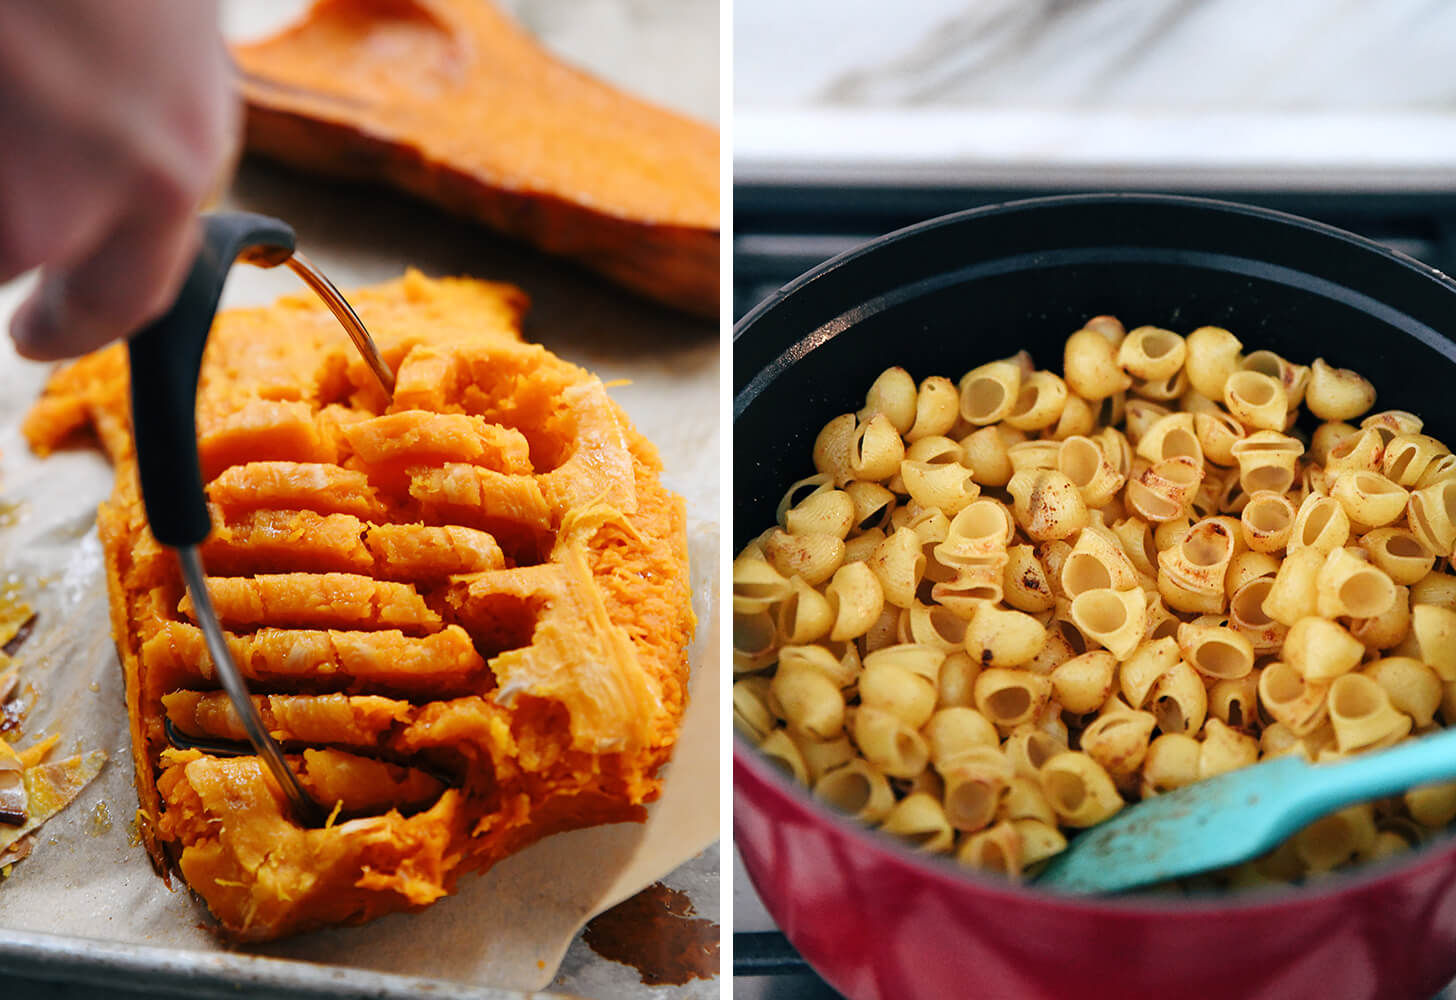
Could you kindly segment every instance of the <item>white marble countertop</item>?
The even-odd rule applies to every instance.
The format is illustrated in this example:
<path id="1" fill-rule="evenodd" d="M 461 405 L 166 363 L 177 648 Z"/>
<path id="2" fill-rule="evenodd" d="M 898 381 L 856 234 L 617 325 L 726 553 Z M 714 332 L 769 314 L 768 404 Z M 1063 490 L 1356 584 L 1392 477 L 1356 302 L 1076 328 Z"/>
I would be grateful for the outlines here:
<path id="1" fill-rule="evenodd" d="M 870 0 L 738 0 L 734 9 L 735 178 L 739 181 L 828 181 L 844 183 L 1063 185 L 1396 190 L 1456 189 L 1456 76 L 1449 63 L 1456 36 L 1456 6 L 1435 0 L 1333 3 L 1313 0 L 911 0 L 886 5 Z"/>

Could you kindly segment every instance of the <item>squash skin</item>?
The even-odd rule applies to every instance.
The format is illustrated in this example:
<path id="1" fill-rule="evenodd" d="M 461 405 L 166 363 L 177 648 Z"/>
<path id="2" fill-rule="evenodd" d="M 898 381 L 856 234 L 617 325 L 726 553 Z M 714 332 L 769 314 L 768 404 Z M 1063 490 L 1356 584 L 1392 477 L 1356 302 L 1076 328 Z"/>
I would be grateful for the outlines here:
<path id="1" fill-rule="evenodd" d="M 256 524 L 270 537 L 287 526 L 287 499 L 356 513 L 299 517 L 292 566 L 268 568 L 269 549 L 217 582 L 235 590 L 256 580 L 281 597 L 302 587 L 358 589 L 365 577 L 331 579 L 328 565 L 306 565 L 310 554 L 337 552 L 336 533 L 318 530 L 320 516 L 367 521 L 382 540 L 369 554 L 392 564 L 448 623 L 421 636 L 361 620 L 358 602 L 339 604 L 354 620 L 330 623 L 248 622 L 229 644 L 308 785 L 339 790 L 346 808 L 331 827 L 313 831 L 294 824 L 282 795 L 253 757 L 221 758 L 169 747 L 162 721 L 170 714 L 183 732 L 229 736 L 228 707 L 195 710 L 214 687 L 198 630 L 187 620 L 174 560 L 147 531 L 136 491 L 123 350 L 114 346 L 57 371 L 23 430 L 41 453 L 90 425 L 117 466 L 116 491 L 99 513 L 114 634 L 125 674 L 143 840 L 161 872 L 175 865 L 232 939 L 255 941 L 422 907 L 451 892 L 462 872 L 480 870 L 550 833 L 606 822 L 640 821 L 661 787 L 657 772 L 671 754 L 686 699 L 686 645 L 692 633 L 683 503 L 660 486 L 658 458 L 588 373 L 518 339 L 524 300 L 514 288 L 413 274 L 349 296 L 400 376 L 395 402 L 388 407 L 328 315 L 306 296 L 220 315 L 204 363 L 198 418 L 203 439 L 244 418 L 256 447 L 268 447 L 263 419 L 276 419 L 286 448 L 304 411 L 343 466 L 268 458 L 215 471 L 213 547 L 239 524 L 238 551 L 245 556 Z M 443 468 L 487 471 L 485 499 L 505 481 L 532 484 L 543 505 L 519 508 L 521 518 L 538 518 L 547 543 L 502 552 L 473 527 L 446 531 L 431 511 L 469 515 L 468 494 L 436 509 L 408 492 L 415 477 Z M 593 471 L 603 464 L 629 477 L 607 505 Z M 299 406 L 258 410 L 259 396 Z M 422 564 L 434 550 L 449 572 Z M 447 535 L 468 546 L 462 552 L 440 545 Z M 231 446 L 219 463 L 246 461 Z M 447 444 L 463 461 L 440 460 Z M 509 476 L 469 462 L 514 469 Z M 531 443 L 522 456 L 515 428 Z M 424 465 L 398 465 L 411 452 Z M 435 773 L 454 779 L 442 793 Z"/>
<path id="2" fill-rule="evenodd" d="M 300 23 L 265 41 L 234 47 L 247 108 L 247 150 L 313 173 L 384 183 L 551 253 L 569 258 L 648 298 L 701 317 L 717 318 L 719 299 L 719 142 L 717 130 L 631 97 L 554 59 L 486 0 L 318 0 Z M 423 45 L 422 57 L 434 56 L 451 66 L 416 86 L 387 87 L 384 56 L 375 57 L 370 24 L 391 28 L 398 21 L 420 21 L 449 39 L 461 56 L 446 58 Z M 320 74 L 319 63 L 359 66 L 348 78 L 336 81 Z M 436 87 L 441 72 L 450 78 L 448 86 Z M 508 102 L 511 111 L 497 115 L 492 110 Z"/>

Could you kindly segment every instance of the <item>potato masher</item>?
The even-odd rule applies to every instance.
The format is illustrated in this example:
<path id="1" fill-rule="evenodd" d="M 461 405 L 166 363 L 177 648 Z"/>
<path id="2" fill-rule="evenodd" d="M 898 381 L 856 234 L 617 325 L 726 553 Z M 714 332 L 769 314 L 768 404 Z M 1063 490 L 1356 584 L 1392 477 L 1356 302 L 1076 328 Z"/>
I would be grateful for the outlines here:
<path id="1" fill-rule="evenodd" d="M 203 352 L 228 272 L 236 259 L 267 268 L 285 263 L 319 294 L 345 329 L 389 398 L 393 395 L 394 377 L 362 322 L 332 282 L 295 251 L 294 230 L 279 220 L 247 212 L 221 212 L 202 215 L 202 245 L 172 308 L 129 340 L 133 430 L 143 500 L 153 536 L 174 550 L 216 673 L 240 718 L 251 745 L 285 793 L 298 820 L 306 826 L 322 826 L 326 816 L 289 767 L 280 747 L 265 727 L 231 655 L 205 585 L 205 574 L 198 547 L 212 530 L 201 474 L 196 429 L 196 394 Z M 181 743 L 169 723 L 166 730 L 174 743 Z"/>

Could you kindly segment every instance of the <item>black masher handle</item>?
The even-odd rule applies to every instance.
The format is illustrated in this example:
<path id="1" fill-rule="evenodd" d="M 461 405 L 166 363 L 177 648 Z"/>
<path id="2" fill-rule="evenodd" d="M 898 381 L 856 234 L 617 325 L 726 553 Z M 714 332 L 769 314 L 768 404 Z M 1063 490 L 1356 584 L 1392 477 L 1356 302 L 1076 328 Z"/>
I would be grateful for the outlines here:
<path id="1" fill-rule="evenodd" d="M 129 341 L 133 429 L 143 499 L 152 532 L 160 542 L 172 547 L 200 544 L 212 530 L 200 470 L 196 425 L 196 395 L 202 355 L 228 272 L 238 256 L 251 251 L 264 264 L 276 264 L 290 256 L 295 246 L 295 232 L 280 220 L 244 211 L 203 214 L 201 247 L 174 305 Z"/>

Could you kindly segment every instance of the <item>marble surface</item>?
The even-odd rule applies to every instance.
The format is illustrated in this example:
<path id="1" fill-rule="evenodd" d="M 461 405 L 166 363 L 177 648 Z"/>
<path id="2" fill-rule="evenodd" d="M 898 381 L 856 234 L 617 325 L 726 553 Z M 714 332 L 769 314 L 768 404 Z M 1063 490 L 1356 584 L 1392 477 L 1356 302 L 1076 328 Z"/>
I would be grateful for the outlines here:
<path id="1" fill-rule="evenodd" d="M 866 0 L 740 0 L 734 6 L 735 179 L 739 182 L 779 182 L 1427 190 L 1456 189 L 1456 77 L 1448 66 L 1456 31 L 1456 5 L 1430 0 L 1327 2 L 1320 0 L 907 0 L 891 5 Z"/>
<path id="2" fill-rule="evenodd" d="M 738 0 L 735 4 L 735 103 L 741 107 L 829 106 L 1094 107 L 1260 110 L 1451 109 L 1456 100 L 1456 76 L 1450 72 L 1450 51 L 1456 36 L 1456 6 L 1439 0 L 1390 0 L 1332 3 L 1322 0 L 1061 0 L 822 0 Z"/>

